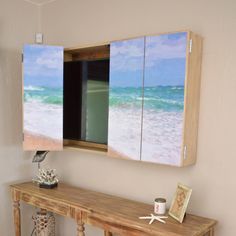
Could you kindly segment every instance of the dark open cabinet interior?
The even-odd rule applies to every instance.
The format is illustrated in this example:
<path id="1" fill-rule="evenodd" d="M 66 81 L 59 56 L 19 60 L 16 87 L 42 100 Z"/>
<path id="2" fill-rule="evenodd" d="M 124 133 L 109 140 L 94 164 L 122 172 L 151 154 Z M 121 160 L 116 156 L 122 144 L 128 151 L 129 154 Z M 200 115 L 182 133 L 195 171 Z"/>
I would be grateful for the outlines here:
<path id="1" fill-rule="evenodd" d="M 64 63 L 64 80 L 63 123 L 63 132 L 64 146 L 73 146 L 84 148 L 107 151 L 108 124 L 109 92 L 109 59 L 110 49 L 109 45 L 103 45 L 101 46 L 91 47 L 79 49 L 65 50 Z"/>

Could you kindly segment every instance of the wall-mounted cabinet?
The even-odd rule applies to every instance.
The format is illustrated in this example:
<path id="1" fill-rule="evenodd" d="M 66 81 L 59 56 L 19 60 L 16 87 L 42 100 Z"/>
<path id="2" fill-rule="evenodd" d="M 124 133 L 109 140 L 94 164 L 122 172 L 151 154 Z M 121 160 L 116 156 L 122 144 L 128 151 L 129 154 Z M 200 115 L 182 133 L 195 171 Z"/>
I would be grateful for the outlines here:
<path id="1" fill-rule="evenodd" d="M 202 41 L 200 37 L 191 32 L 176 32 L 112 42 L 104 45 L 90 47 L 69 49 L 64 50 L 64 82 L 62 87 L 64 88 L 62 105 L 63 109 L 63 120 L 60 124 L 63 129 L 63 135 L 60 140 L 64 140 L 64 146 L 73 146 L 91 149 L 108 151 L 108 156 L 178 166 L 192 165 L 196 160 L 199 99 Z M 54 62 L 50 57 L 40 62 L 40 56 L 33 61 L 49 66 L 53 64 L 61 74 L 62 64 Z M 48 122 L 48 127 L 56 127 L 55 117 L 50 117 L 50 109 L 43 115 Z M 25 105 L 25 127 L 28 127 L 26 122 L 33 123 L 37 116 L 26 116 L 29 111 Z M 25 103 L 28 98 L 27 87 L 31 88 L 36 85 L 40 89 L 45 87 L 34 83 L 25 85 Z M 24 66 L 25 76 L 32 70 L 29 66 Z M 34 149 L 49 150 L 48 146 L 38 148 Z M 25 50 L 25 59 L 27 55 Z M 59 119 L 62 120 L 62 114 Z M 29 58 L 33 56 L 29 54 Z"/>

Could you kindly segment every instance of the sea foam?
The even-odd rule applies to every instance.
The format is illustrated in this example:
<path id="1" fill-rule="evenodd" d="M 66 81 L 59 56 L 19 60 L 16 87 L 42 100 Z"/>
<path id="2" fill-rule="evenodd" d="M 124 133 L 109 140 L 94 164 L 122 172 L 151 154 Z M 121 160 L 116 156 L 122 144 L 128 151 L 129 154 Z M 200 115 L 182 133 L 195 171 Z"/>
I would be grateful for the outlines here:
<path id="1" fill-rule="evenodd" d="M 40 135 L 49 137 L 49 138 L 61 140 L 63 137 L 63 109 L 61 105 L 45 104 L 35 100 L 32 100 L 32 101 L 24 103 L 24 130 L 28 132 L 32 133 L 36 135 Z"/>

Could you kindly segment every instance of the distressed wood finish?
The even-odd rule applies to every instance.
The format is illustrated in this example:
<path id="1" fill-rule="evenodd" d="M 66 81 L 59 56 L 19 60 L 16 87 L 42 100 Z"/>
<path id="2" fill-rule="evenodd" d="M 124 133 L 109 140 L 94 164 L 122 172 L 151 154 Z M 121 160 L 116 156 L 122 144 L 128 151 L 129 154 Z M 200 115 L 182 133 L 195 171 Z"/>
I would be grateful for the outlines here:
<path id="1" fill-rule="evenodd" d="M 112 233 L 108 231 L 104 231 L 104 236 L 112 236 Z"/>
<path id="2" fill-rule="evenodd" d="M 83 216 L 82 212 L 77 210 L 76 212 L 76 216 L 77 230 L 77 236 L 85 236 L 85 229 L 83 220 Z"/>
<path id="3" fill-rule="evenodd" d="M 20 206 L 20 192 L 14 189 L 12 191 L 13 208 L 14 223 L 15 227 L 15 236 L 21 236 L 21 223 Z"/>
<path id="4" fill-rule="evenodd" d="M 13 209 L 14 218 L 15 230 L 15 234 L 16 236 L 20 236 L 21 234 L 21 224 L 20 209 L 20 205 L 19 201 L 13 201 L 13 205 L 14 211 Z"/>
<path id="5" fill-rule="evenodd" d="M 209 236 L 214 236 L 214 228 L 212 228 L 209 232 Z"/>
<path id="6" fill-rule="evenodd" d="M 35 184 L 31 183 L 15 184 L 11 186 L 13 202 L 14 202 L 14 213 L 16 236 L 20 236 L 20 218 L 19 201 L 21 200 L 29 204 L 61 215 L 70 217 L 74 219 L 77 225 L 77 236 L 85 236 L 85 229 L 84 224 L 88 224 L 104 229 L 104 236 L 110 236 L 114 233 L 125 236 L 168 236 L 214 236 L 214 227 L 217 221 L 188 214 L 187 215 L 182 225 L 170 217 L 166 220 L 166 224 L 163 224 L 156 222 L 149 226 L 147 221 L 138 219 L 139 216 L 147 215 L 153 212 L 153 206 L 146 204 L 110 195 L 71 186 L 66 184 L 60 183 L 57 189 L 41 189 Z"/>

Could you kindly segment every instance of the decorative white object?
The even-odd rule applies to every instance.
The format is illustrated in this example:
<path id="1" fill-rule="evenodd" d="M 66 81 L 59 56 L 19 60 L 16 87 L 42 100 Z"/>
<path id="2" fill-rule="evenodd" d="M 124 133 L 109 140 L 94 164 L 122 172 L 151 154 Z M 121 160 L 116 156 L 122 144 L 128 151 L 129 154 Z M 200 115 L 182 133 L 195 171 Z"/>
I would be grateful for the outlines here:
<path id="1" fill-rule="evenodd" d="M 154 220 L 156 220 L 162 223 L 167 223 L 162 219 L 166 219 L 169 217 L 167 216 L 157 216 L 153 214 L 150 214 L 150 216 L 147 216 L 139 217 L 139 219 L 150 219 L 149 224 L 152 224 Z"/>
<path id="2" fill-rule="evenodd" d="M 158 215 L 164 215 L 166 211 L 166 199 L 162 198 L 157 198 L 156 200 L 155 198 L 154 209 L 154 213 Z"/>
<path id="3" fill-rule="evenodd" d="M 57 185 L 59 181 L 55 172 L 57 171 L 54 169 L 39 169 L 39 173 L 36 179 L 33 179 L 34 182 L 37 182 L 40 186 L 41 187 L 48 188 L 52 188 L 49 186 L 53 186 L 53 187 L 57 186 Z"/>

